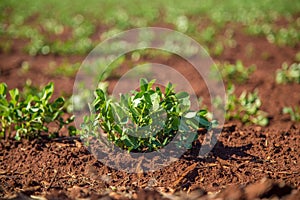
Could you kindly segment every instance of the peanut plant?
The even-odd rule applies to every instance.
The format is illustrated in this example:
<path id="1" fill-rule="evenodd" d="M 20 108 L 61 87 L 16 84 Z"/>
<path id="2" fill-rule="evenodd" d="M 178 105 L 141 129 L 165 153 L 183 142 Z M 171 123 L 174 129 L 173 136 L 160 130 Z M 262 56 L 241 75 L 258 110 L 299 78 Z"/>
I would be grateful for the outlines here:
<path id="1" fill-rule="evenodd" d="M 300 121 L 300 107 L 296 106 L 294 107 L 285 107 L 282 109 L 282 113 L 285 114 L 289 114 L 291 121 Z"/>
<path id="2" fill-rule="evenodd" d="M 276 75 L 276 83 L 281 84 L 292 83 L 296 83 L 300 84 L 300 63 L 293 63 L 293 64 L 289 66 L 287 63 L 283 63 L 282 68 L 277 70 Z"/>
<path id="3" fill-rule="evenodd" d="M 168 144 L 180 129 L 184 132 L 192 129 L 197 130 L 200 126 L 209 130 L 212 124 L 205 118 L 206 110 L 190 111 L 190 102 L 188 93 L 184 92 L 175 93 L 171 82 L 165 88 L 164 94 L 159 87 L 152 89 L 155 79 L 149 82 L 145 79 L 140 79 L 140 91 L 132 91 L 128 94 L 121 94 L 120 101 L 112 100 L 102 89 L 97 89 L 95 93 L 95 98 L 91 106 L 97 114 L 85 117 L 81 133 L 82 137 L 88 137 L 91 133 L 97 135 L 102 133 L 97 132 L 97 126 L 100 126 L 102 130 L 106 133 L 108 139 L 121 148 L 131 151 L 151 151 L 156 150 Z M 196 138 L 189 138 L 190 142 Z"/>
<path id="4" fill-rule="evenodd" d="M 230 85 L 227 90 L 227 102 L 225 106 L 225 110 L 226 112 L 225 117 L 227 120 L 234 119 L 240 120 L 242 123 L 247 124 L 256 124 L 262 126 L 266 126 L 268 123 L 267 113 L 263 112 L 265 111 L 260 110 L 261 102 L 261 101 L 258 95 L 258 91 L 257 90 L 252 93 L 249 93 L 245 91 L 238 97 L 234 94 L 235 89 L 234 85 Z M 219 107 L 221 106 L 221 102 L 219 98 L 217 98 L 213 100 L 214 106 Z"/>
<path id="5" fill-rule="evenodd" d="M 250 67 L 245 67 L 241 61 L 239 59 L 235 64 L 231 64 L 226 62 L 225 63 L 217 64 L 217 66 L 221 73 L 223 79 L 229 83 L 237 83 L 239 84 L 244 83 L 248 80 L 250 75 L 255 71 L 256 67 L 254 65 L 248 66 Z M 212 76 L 214 76 L 214 71 L 212 71 Z"/>
<path id="6" fill-rule="evenodd" d="M 16 88 L 8 91 L 9 97 L 7 95 L 7 85 L 4 83 L 0 83 L 0 113 L 1 119 L 0 134 L 0 138 L 9 138 L 13 132 L 15 135 L 15 139 L 19 140 L 22 138 L 32 139 L 41 136 L 39 135 L 43 132 L 49 133 L 50 138 L 56 136 L 60 129 L 73 121 L 73 116 L 65 120 L 63 118 L 65 102 L 64 98 L 60 97 L 50 102 L 54 89 L 54 85 L 51 82 L 39 91 L 31 89 L 29 93 L 27 87 L 27 91 L 21 92 Z M 72 125 L 68 127 L 70 134 L 74 134 L 76 131 Z M 55 123 L 56 130 L 50 132 L 50 125 L 52 128 Z"/>

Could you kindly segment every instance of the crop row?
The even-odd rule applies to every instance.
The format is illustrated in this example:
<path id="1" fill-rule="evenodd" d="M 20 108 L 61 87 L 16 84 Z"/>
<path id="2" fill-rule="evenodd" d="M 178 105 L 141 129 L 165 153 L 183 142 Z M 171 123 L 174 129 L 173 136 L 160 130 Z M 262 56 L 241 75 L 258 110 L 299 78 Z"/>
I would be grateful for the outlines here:
<path id="1" fill-rule="evenodd" d="M 14 1 L 3 1 L 0 7 L 1 14 L 0 27 L 0 36 L 6 39 L 0 43 L 0 47 L 3 52 L 10 52 L 16 38 L 23 39 L 27 39 L 28 43 L 24 50 L 31 55 L 52 53 L 57 54 L 87 54 L 95 45 L 95 44 L 120 31 L 138 27 L 155 26 L 158 20 L 166 24 L 172 24 L 174 29 L 187 34 L 208 47 L 209 51 L 214 55 L 220 55 L 225 47 L 230 47 L 235 45 L 234 39 L 230 37 L 224 42 L 217 41 L 217 35 L 220 35 L 222 30 L 225 32 L 232 32 L 232 29 L 225 27 L 227 23 L 235 22 L 244 27 L 246 33 L 266 37 L 269 42 L 279 45 L 295 46 L 300 40 L 299 26 L 300 28 L 300 18 L 294 17 L 294 13 L 300 10 L 300 3 L 293 2 L 293 6 L 288 6 L 285 1 L 281 0 L 275 3 L 271 1 L 252 1 L 250 5 L 243 4 L 239 3 L 235 0 L 230 0 L 220 3 L 213 0 L 197 3 L 190 1 L 183 3 L 181 1 L 173 2 L 166 1 L 162 2 L 158 1 L 153 1 L 151 5 L 139 3 L 135 2 L 133 7 L 130 3 L 121 3 L 117 1 L 92 1 L 88 4 L 83 4 L 79 2 L 67 1 L 63 2 L 52 0 L 46 3 L 40 2 L 24 1 L 20 2 Z M 276 22 L 284 20 L 286 25 L 282 26 L 278 26 Z M 73 6 L 71 9 L 65 9 L 68 4 Z"/>
<path id="2" fill-rule="evenodd" d="M 7 87 L 5 83 L 0 83 L 0 114 L 1 116 L 0 137 L 4 138 L 8 138 L 14 135 L 15 139 L 19 140 L 22 138 L 30 139 L 40 137 L 44 133 L 48 133 L 48 137 L 56 137 L 61 129 L 65 127 L 69 130 L 70 135 L 80 134 L 82 138 L 96 137 L 101 140 L 101 135 L 98 129 L 100 127 L 107 134 L 107 138 L 116 144 L 116 145 L 129 151 L 150 151 L 158 149 L 168 144 L 178 132 L 180 136 L 180 140 L 176 144 L 190 149 L 190 143 L 198 137 L 195 134 L 199 128 L 203 128 L 209 131 L 219 123 L 214 120 L 214 116 L 209 117 L 209 112 L 203 108 L 197 111 L 190 110 L 190 102 L 188 93 L 184 92 L 175 93 L 174 88 L 171 83 L 165 86 L 164 93 L 159 87 L 153 88 L 154 80 L 149 82 L 145 79 L 141 79 L 139 91 L 132 91 L 126 94 L 122 94 L 119 101 L 112 98 L 107 94 L 105 89 L 96 88 L 94 99 L 90 107 L 90 115 L 85 116 L 80 131 L 70 124 L 74 121 L 74 116 L 67 112 L 68 102 L 62 96 L 54 100 L 51 99 L 54 89 L 54 84 L 50 83 L 40 90 L 28 85 L 21 91 L 14 89 L 7 91 Z M 227 120 L 234 119 L 240 120 L 243 124 L 255 124 L 263 126 L 268 124 L 267 114 L 260 109 L 261 101 L 258 95 L 258 90 L 251 93 L 245 91 L 239 96 L 234 95 L 234 85 L 229 84 L 227 91 L 227 101 L 225 105 L 225 117 Z M 290 115 L 291 120 L 296 121 L 300 120 L 300 111 L 299 107 L 283 107 L 282 113 Z M 213 100 L 215 107 L 222 109 L 223 102 L 219 97 Z"/>

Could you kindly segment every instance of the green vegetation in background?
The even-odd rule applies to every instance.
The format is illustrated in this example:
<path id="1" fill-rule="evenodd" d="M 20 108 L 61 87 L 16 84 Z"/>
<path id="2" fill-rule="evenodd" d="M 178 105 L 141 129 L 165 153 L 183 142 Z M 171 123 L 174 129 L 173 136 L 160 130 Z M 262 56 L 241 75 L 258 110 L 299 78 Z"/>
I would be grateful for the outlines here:
<path id="1" fill-rule="evenodd" d="M 217 68 L 211 68 L 214 69 L 218 69 L 221 73 L 223 80 L 231 84 L 234 83 L 240 84 L 244 83 L 248 80 L 249 80 L 250 75 L 254 72 L 256 68 L 254 65 L 247 67 L 244 66 L 242 62 L 243 61 L 238 60 L 235 64 L 231 64 L 227 62 L 223 63 L 219 63 L 215 65 L 217 65 Z M 214 75 L 215 71 L 212 71 L 211 73 L 213 77 Z"/>
<path id="2" fill-rule="evenodd" d="M 54 53 L 59 54 L 84 54 L 90 51 L 96 45 L 92 42 L 91 38 L 99 25 L 105 27 L 106 32 L 99 35 L 95 35 L 96 39 L 95 43 L 99 42 L 108 35 L 128 29 L 137 27 L 154 26 L 164 23 L 171 23 L 176 30 L 186 33 L 205 45 L 209 45 L 215 41 L 215 37 L 227 22 L 237 22 L 243 24 L 249 34 L 265 36 L 270 42 L 282 45 L 288 45 L 293 46 L 300 42 L 300 35 L 299 31 L 300 25 L 300 18 L 294 19 L 293 14 L 300 12 L 300 1 L 294 1 L 279 0 L 249 1 L 229 0 L 223 1 L 211 0 L 196 2 L 191 0 L 183 1 L 178 0 L 174 1 L 168 0 L 164 1 L 154 0 L 150 3 L 139 1 L 120 1 L 114 0 L 108 1 L 100 0 L 92 0 L 88 2 L 72 0 L 60 1 L 56 0 L 38 1 L 30 1 L 2 0 L 0 6 L 0 36 L 5 38 L 0 47 L 5 52 L 10 52 L 14 38 L 26 38 L 30 40 L 26 50 L 30 55 Z M 287 20 L 288 26 L 279 28 L 274 22 L 282 17 Z M 219 54 L 223 50 L 219 43 L 212 52 Z M 198 29 L 199 25 L 207 23 L 207 18 L 210 25 L 202 30 Z M 66 39 L 64 33 L 68 36 Z"/>
<path id="3" fill-rule="evenodd" d="M 49 64 L 49 67 L 53 69 L 54 70 L 51 70 L 50 74 L 56 76 L 73 77 L 75 76 L 81 64 L 80 62 L 72 64 L 67 62 L 63 62 L 62 64 L 58 65 L 57 66 L 55 62 Z"/>
<path id="4" fill-rule="evenodd" d="M 261 126 L 265 126 L 269 124 L 268 123 L 267 113 L 266 113 L 260 109 L 261 105 L 261 101 L 258 95 L 258 91 L 257 90 L 252 93 L 251 93 L 244 91 L 239 97 L 234 94 L 235 89 L 234 85 L 229 85 L 227 91 L 227 101 L 225 106 L 225 110 L 226 114 L 225 115 L 226 120 L 228 120 L 235 119 L 240 121 L 245 124 L 256 124 Z M 216 98 L 215 100 L 214 98 L 214 106 L 218 108 L 222 108 L 222 104 L 221 103 L 220 98 Z"/>
<path id="5" fill-rule="evenodd" d="M 276 83 L 279 84 L 293 83 L 297 83 L 300 84 L 300 63 L 293 63 L 293 64 L 289 66 L 287 63 L 283 63 L 282 68 L 277 70 L 276 73 Z"/>

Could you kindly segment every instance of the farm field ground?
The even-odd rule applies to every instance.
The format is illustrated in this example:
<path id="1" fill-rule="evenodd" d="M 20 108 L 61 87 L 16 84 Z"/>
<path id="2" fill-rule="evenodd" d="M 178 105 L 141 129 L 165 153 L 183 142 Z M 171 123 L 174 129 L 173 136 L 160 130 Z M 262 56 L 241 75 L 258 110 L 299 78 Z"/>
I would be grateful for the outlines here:
<path id="1" fill-rule="evenodd" d="M 0 198 L 7 199 L 163 199 L 277 199 L 300 199 L 300 45 L 300 3 L 291 1 L 254 1 L 246 5 L 236 0 L 221 1 L 210 1 L 197 5 L 193 2 L 179 3 L 154 1 L 150 4 L 131 1 L 127 3 L 119 3 L 115 1 L 92 1 L 88 4 L 78 1 L 66 1 L 62 3 L 53 0 L 40 2 L 22 1 L 4 1 L 0 3 L 0 82 L 6 83 L 9 89 L 16 88 L 22 89 L 28 83 L 37 88 L 53 82 L 55 87 L 54 97 L 63 96 L 67 99 L 71 97 L 76 74 L 81 63 L 94 46 L 115 33 L 139 27 L 163 27 L 179 31 L 191 37 L 205 47 L 221 71 L 227 65 L 237 66 L 240 61 L 246 71 L 253 65 L 255 69 L 241 81 L 236 80 L 242 72 L 223 77 L 226 88 L 232 83 L 235 87 L 234 95 L 239 96 L 243 91 L 252 92 L 257 90 L 261 103 L 260 110 L 264 112 L 269 124 L 263 126 L 259 124 L 243 122 L 238 118 L 228 117 L 216 144 L 211 152 L 204 158 L 197 157 L 203 138 L 200 133 L 197 140 L 193 142 L 193 147 L 185 152 L 177 161 L 155 172 L 132 174 L 116 170 L 104 165 L 91 154 L 82 143 L 79 136 L 69 136 L 66 129 L 61 130 L 58 137 L 50 139 L 44 135 L 40 138 L 15 140 L 11 138 L 1 139 L 0 146 Z M 211 105 L 205 82 L 189 69 L 189 63 L 176 55 L 155 54 L 146 51 L 126 54 L 125 58 L 106 80 L 109 84 L 108 91 L 112 91 L 119 78 L 132 67 L 146 62 L 158 63 L 170 66 L 180 72 L 190 83 L 198 96 L 203 100 L 201 105 Z M 293 74 L 287 71 L 283 82 L 279 75 L 283 65 L 292 66 L 296 66 Z M 286 113 L 282 110 L 292 106 L 293 112 Z M 124 159 L 117 156 L 116 160 Z"/>

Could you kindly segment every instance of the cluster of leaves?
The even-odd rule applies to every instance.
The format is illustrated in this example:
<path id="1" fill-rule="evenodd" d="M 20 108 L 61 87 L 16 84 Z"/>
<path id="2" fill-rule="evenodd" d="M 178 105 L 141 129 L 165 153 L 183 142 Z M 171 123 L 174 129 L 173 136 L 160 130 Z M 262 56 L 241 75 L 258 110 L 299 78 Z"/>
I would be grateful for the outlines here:
<path id="1" fill-rule="evenodd" d="M 254 93 L 249 93 L 245 91 L 238 97 L 234 94 L 235 89 L 234 85 L 230 85 L 227 90 L 227 102 L 225 106 L 225 110 L 226 112 L 225 117 L 227 120 L 234 119 L 240 120 L 242 123 L 247 124 L 255 124 L 263 126 L 266 126 L 268 123 L 267 113 L 263 112 L 265 111 L 260 110 L 261 102 L 257 91 L 252 92 Z M 221 106 L 221 102 L 219 98 L 215 98 L 213 104 L 214 102 L 214 106 L 219 107 Z"/>
<path id="2" fill-rule="evenodd" d="M 294 107 L 285 107 L 282 109 L 282 113 L 284 114 L 288 114 L 290 115 L 290 119 L 293 121 L 300 121 L 300 107 L 296 106 Z"/>
<path id="3" fill-rule="evenodd" d="M 121 148 L 131 151 L 152 151 L 160 148 L 168 144 L 177 133 L 183 134 L 193 129 L 195 132 L 200 126 L 210 130 L 211 124 L 205 116 L 207 110 L 200 110 L 196 112 L 190 111 L 190 102 L 188 93 L 184 92 L 175 93 L 171 82 L 165 88 L 164 94 L 159 87 L 152 89 L 155 79 L 149 82 L 145 79 L 140 79 L 140 91 L 131 91 L 131 94 L 121 94 L 119 103 L 108 97 L 103 90 L 97 89 L 95 93 L 95 99 L 92 105 L 96 115 L 86 116 L 82 125 L 82 136 L 86 138 L 86 135 L 95 134 L 95 136 L 100 133 L 96 131 L 95 127 L 100 126 L 102 130 L 106 133 L 108 139 Z M 195 134 L 192 138 L 184 138 L 192 142 L 195 138 Z"/>
<path id="4" fill-rule="evenodd" d="M 64 120 L 62 116 L 64 112 L 63 110 L 64 108 L 65 102 L 64 98 L 60 97 L 56 99 L 52 102 L 50 102 L 54 89 L 53 83 L 50 83 L 44 87 L 41 91 L 37 91 L 33 88 L 32 90 L 27 88 L 27 91 L 21 92 L 16 88 L 8 91 L 9 97 L 7 95 L 7 85 L 4 83 L 0 83 L 0 110 L 1 122 L 0 137 L 6 138 L 11 136 L 11 134 L 15 133 L 15 139 L 20 140 L 22 137 L 30 139 L 38 137 L 43 132 L 49 133 L 49 136 L 55 136 L 61 128 L 67 125 L 73 121 L 73 117 Z M 76 131 L 72 125 L 68 127 L 70 134 L 74 134 Z M 56 130 L 53 132 L 49 130 L 51 123 L 52 125 L 56 124 Z"/>
<path id="5" fill-rule="evenodd" d="M 286 63 L 285 62 L 282 66 L 282 68 L 277 70 L 276 75 L 276 83 L 280 84 L 291 83 L 296 83 L 300 84 L 300 63 L 294 63 L 291 65 L 290 66 Z"/>
<path id="6" fill-rule="evenodd" d="M 217 66 L 221 73 L 223 79 L 224 79 L 230 83 L 236 83 L 240 84 L 243 83 L 248 80 L 250 75 L 255 71 L 256 67 L 253 65 L 249 67 L 245 67 L 241 61 L 239 59 L 235 64 L 231 64 L 226 62 L 222 64 L 218 64 Z"/>

